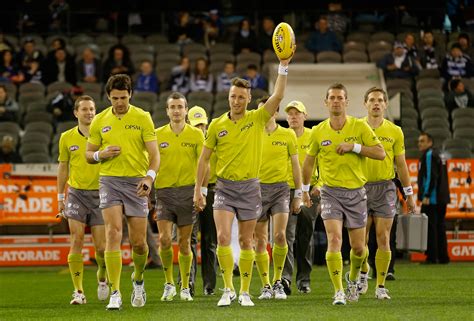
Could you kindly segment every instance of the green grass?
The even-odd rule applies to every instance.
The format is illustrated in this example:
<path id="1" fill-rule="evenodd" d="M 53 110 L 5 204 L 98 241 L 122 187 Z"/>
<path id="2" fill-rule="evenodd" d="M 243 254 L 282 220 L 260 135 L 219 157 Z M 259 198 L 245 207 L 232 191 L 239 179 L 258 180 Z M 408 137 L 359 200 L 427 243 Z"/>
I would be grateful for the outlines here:
<path id="1" fill-rule="evenodd" d="M 174 302 L 160 302 L 164 279 L 162 270 L 151 270 L 146 272 L 145 276 L 148 299 L 146 306 L 142 308 L 132 308 L 130 302 L 131 284 L 130 280 L 131 268 L 124 267 L 122 277 L 123 310 L 119 311 L 105 311 L 105 302 L 99 302 L 96 296 L 95 269 L 86 267 L 85 276 L 85 292 L 89 302 L 83 306 L 69 306 L 72 289 L 69 273 L 66 268 L 0 268 L 0 320 L 22 320 L 26 319 L 45 320 L 257 320 L 404 320 L 474 320 L 474 294 L 473 289 L 474 263 L 454 263 L 447 265 L 423 265 L 408 263 L 401 263 L 396 266 L 396 281 L 388 281 L 387 286 L 392 297 L 392 301 L 379 301 L 374 298 L 374 280 L 369 280 L 369 292 L 356 303 L 340 306 L 331 306 L 332 287 L 325 267 L 315 267 L 312 274 L 312 293 L 305 295 L 294 292 L 286 301 L 259 301 L 257 297 L 259 292 L 260 283 L 255 269 L 251 290 L 256 306 L 252 308 L 244 308 L 235 303 L 229 308 L 216 308 L 219 293 L 212 297 L 203 297 L 201 279 L 197 279 L 195 302 L 181 302 L 177 296 Z M 222 281 L 218 277 L 218 286 L 222 287 Z M 238 278 L 234 282 L 238 289 Z"/>

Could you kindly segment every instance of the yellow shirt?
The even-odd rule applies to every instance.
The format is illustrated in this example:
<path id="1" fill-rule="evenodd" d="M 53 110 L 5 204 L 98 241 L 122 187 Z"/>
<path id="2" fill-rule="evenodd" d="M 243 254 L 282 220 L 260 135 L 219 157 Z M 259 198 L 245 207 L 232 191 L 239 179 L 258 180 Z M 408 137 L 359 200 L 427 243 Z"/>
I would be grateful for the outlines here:
<path id="1" fill-rule="evenodd" d="M 301 170 L 303 165 L 308 149 L 309 150 L 311 138 L 311 129 L 305 127 L 303 134 L 299 137 L 297 137 L 297 142 L 298 158 L 300 166 Z M 314 168 L 314 172 L 311 178 L 310 184 L 311 186 L 315 185 L 318 180 L 318 169 L 316 165 Z M 290 171 L 288 177 L 288 182 L 291 188 L 295 190 L 295 185 L 293 177 L 292 171 Z M 290 164 L 290 169 L 292 169 L 291 162 Z"/>
<path id="2" fill-rule="evenodd" d="M 243 118 L 235 122 L 229 118 L 229 112 L 213 120 L 210 124 L 204 146 L 215 151 L 217 158 L 216 169 L 217 177 L 235 181 L 242 181 L 259 177 L 259 171 L 261 162 L 262 146 L 265 125 L 271 116 L 263 106 L 255 110 L 246 111 Z"/>
<path id="3" fill-rule="evenodd" d="M 59 142 L 59 153 L 58 162 L 68 162 L 69 170 L 68 185 L 76 189 L 89 190 L 99 190 L 99 174 L 100 166 L 97 164 L 88 164 L 85 155 L 87 142 L 87 138 L 80 132 L 78 126 L 62 133 Z"/>
<path id="4" fill-rule="evenodd" d="M 337 146 L 342 143 L 358 143 L 365 146 L 373 146 L 381 143 L 372 130 L 364 120 L 355 118 L 351 116 L 346 116 L 346 121 L 343 128 L 338 131 L 331 128 L 329 118 L 312 128 L 311 145 L 307 155 L 317 156 L 319 168 L 320 178 L 323 184 L 332 187 L 340 187 L 350 189 L 354 189 L 362 187 L 366 183 L 365 170 L 365 157 L 357 153 L 351 152 L 340 155 L 336 152 Z"/>
<path id="5" fill-rule="evenodd" d="M 204 140 L 204 135 L 201 130 L 186 123 L 181 133 L 177 134 L 172 131 L 170 123 L 155 130 L 160 154 L 160 167 L 154 185 L 157 189 L 163 188 L 187 186 L 195 184 L 195 179 L 197 163 L 201 153 Z"/>
<path id="6" fill-rule="evenodd" d="M 286 182 L 288 179 L 288 173 L 291 172 L 291 156 L 297 154 L 297 142 L 296 135 L 293 130 L 277 125 L 277 128 L 271 133 L 264 132 L 262 160 L 259 177 L 261 183 L 270 184 L 282 182 Z"/>
<path id="7" fill-rule="evenodd" d="M 403 132 L 400 127 L 385 119 L 384 119 L 382 124 L 377 128 L 373 130 L 385 149 L 386 155 L 385 159 L 382 161 L 366 158 L 366 176 L 368 182 L 374 182 L 393 179 L 395 177 L 394 164 L 394 156 L 405 155 L 404 138 Z M 362 119 L 367 122 L 367 117 Z"/>
<path id="8" fill-rule="evenodd" d="M 121 147 L 121 153 L 116 157 L 100 162 L 100 176 L 139 177 L 145 177 L 149 164 L 147 151 L 145 146 L 145 142 L 156 141 L 156 137 L 153 122 L 149 113 L 139 108 L 130 105 L 127 113 L 123 117 L 119 118 L 112 113 L 112 106 L 106 109 L 100 113 L 94 118 L 90 127 L 90 136 L 88 140 L 91 143 L 98 146 L 101 150 L 112 145 Z"/>
<path id="9" fill-rule="evenodd" d="M 210 163 L 210 167 L 209 180 L 208 184 L 215 184 L 217 180 L 216 167 L 217 161 L 217 157 L 215 153 L 213 153 L 211 154 Z"/>

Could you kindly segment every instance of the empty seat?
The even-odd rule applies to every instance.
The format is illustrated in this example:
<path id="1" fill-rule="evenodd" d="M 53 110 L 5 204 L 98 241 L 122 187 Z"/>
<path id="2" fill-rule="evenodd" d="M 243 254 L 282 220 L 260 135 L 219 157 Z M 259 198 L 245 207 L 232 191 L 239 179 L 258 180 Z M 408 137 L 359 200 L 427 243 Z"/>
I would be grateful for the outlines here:
<path id="1" fill-rule="evenodd" d="M 25 133 L 21 138 L 21 143 L 24 144 L 32 143 L 39 144 L 47 145 L 48 147 L 51 141 L 51 136 L 40 132 L 32 132 L 28 133 Z"/>
<path id="2" fill-rule="evenodd" d="M 357 51 L 364 52 L 366 51 L 366 47 L 365 43 L 361 42 L 353 41 L 349 41 L 345 43 L 344 42 L 343 51 L 344 52 Z"/>
<path id="3" fill-rule="evenodd" d="M 426 78 L 430 78 L 439 79 L 440 75 L 439 70 L 437 69 L 421 69 L 417 77 L 417 79 Z"/>
<path id="4" fill-rule="evenodd" d="M 77 124 L 77 122 L 75 121 L 68 121 L 64 122 L 59 122 L 57 125 L 56 131 L 59 135 L 60 134 L 76 126 Z"/>
<path id="5" fill-rule="evenodd" d="M 468 117 L 474 118 L 474 108 L 456 108 L 458 109 L 454 109 L 451 114 L 453 119 L 457 118 L 461 118 Z"/>
<path id="6" fill-rule="evenodd" d="M 405 137 L 418 137 L 420 134 L 421 133 L 420 130 L 412 128 L 402 128 L 402 130 L 404 134 Z"/>
<path id="7" fill-rule="evenodd" d="M 236 60 L 237 64 L 254 64 L 258 66 L 259 67 L 261 62 L 261 58 L 260 54 L 253 52 L 249 52 L 247 53 L 239 53 L 241 54 L 237 55 Z"/>
<path id="8" fill-rule="evenodd" d="M 126 34 L 128 35 L 124 35 L 121 39 L 121 43 L 127 46 L 131 45 L 132 46 L 135 44 L 143 44 L 144 42 L 144 38 L 140 36 L 132 34 Z"/>
<path id="9" fill-rule="evenodd" d="M 36 132 L 43 133 L 49 136 L 52 136 L 53 132 L 53 127 L 51 123 L 40 121 L 35 121 L 27 124 L 26 124 L 25 128 L 25 132 L 27 133 Z"/>
<path id="10" fill-rule="evenodd" d="M 26 108 L 26 113 L 35 112 L 46 112 L 47 110 L 48 102 L 44 100 L 40 101 L 34 101 L 29 103 L 25 106 Z"/>
<path id="11" fill-rule="evenodd" d="M 28 93 L 40 93 L 44 95 L 45 91 L 45 87 L 42 83 L 28 82 L 29 83 L 24 83 L 19 86 L 19 91 L 20 95 L 22 95 Z"/>
<path id="12" fill-rule="evenodd" d="M 83 90 L 85 94 L 96 93 L 101 94 L 102 92 L 102 84 L 98 83 L 79 82 L 78 81 L 78 86 L 80 86 Z"/>
<path id="13" fill-rule="evenodd" d="M 443 128 L 429 128 L 425 131 L 432 136 L 434 140 L 434 146 L 438 148 L 442 147 L 442 142 L 446 139 L 451 137 L 451 133 L 449 129 Z"/>
<path id="14" fill-rule="evenodd" d="M 357 51 L 348 51 L 350 52 L 345 52 L 343 55 L 343 61 L 346 63 L 364 63 L 368 62 L 368 56 L 365 52 Z"/>
<path id="15" fill-rule="evenodd" d="M 43 122 L 52 123 L 53 121 L 53 115 L 47 112 L 30 112 L 26 114 L 24 118 L 24 123 L 25 125 L 31 122 L 41 121 Z"/>
<path id="16" fill-rule="evenodd" d="M 368 43 L 370 38 L 370 34 L 366 32 L 359 32 L 355 31 L 357 32 L 352 32 L 347 35 L 346 40 L 349 41 L 353 41 L 365 43 Z"/>
<path id="17" fill-rule="evenodd" d="M 474 125 L 474 117 L 468 117 L 464 118 L 457 118 L 453 119 L 452 126 L 453 130 L 459 129 L 462 128 L 472 128 Z"/>
<path id="18" fill-rule="evenodd" d="M 190 92 L 188 95 L 188 100 L 201 100 L 205 101 L 209 104 L 212 104 L 212 102 L 214 98 L 212 94 L 213 93 L 200 91 L 198 92 Z"/>
<path id="19" fill-rule="evenodd" d="M 197 43 L 192 43 L 185 45 L 183 48 L 183 55 L 188 55 L 191 53 L 198 53 L 204 56 L 207 56 L 207 49 L 203 44 Z"/>
<path id="20" fill-rule="evenodd" d="M 411 108 L 402 108 L 401 111 L 401 115 L 402 119 L 406 118 L 415 119 L 413 120 L 418 120 L 418 113 L 415 109 Z"/>
<path id="21" fill-rule="evenodd" d="M 472 128 L 459 128 L 455 130 L 454 129 L 454 133 L 453 137 L 455 138 L 459 138 L 469 140 L 471 143 L 474 142 L 474 127 L 470 127 Z"/>
<path id="22" fill-rule="evenodd" d="M 375 33 L 370 36 L 370 40 L 373 41 L 384 41 L 389 43 L 393 43 L 395 39 L 394 33 L 393 35 L 392 33 L 385 31 L 381 31 Z"/>
<path id="23" fill-rule="evenodd" d="M 313 53 L 306 51 L 302 51 L 300 52 L 296 51 L 293 58 L 292 57 L 292 62 L 297 63 L 314 63 L 315 61 L 315 57 Z M 272 54 L 276 57 L 276 55 Z"/>
<path id="24" fill-rule="evenodd" d="M 35 142 L 30 142 L 32 143 L 22 143 L 19 149 L 19 153 L 24 160 L 25 155 L 27 155 L 33 153 L 43 153 L 48 154 L 48 145 L 33 143 Z"/>
<path id="25" fill-rule="evenodd" d="M 386 80 L 386 84 L 387 88 L 404 88 L 411 89 L 412 84 L 411 80 L 407 79 L 397 78 L 390 78 Z"/>
<path id="26" fill-rule="evenodd" d="M 473 144 L 474 142 L 472 142 L 466 139 L 458 138 L 448 138 L 443 141 L 443 146 L 442 144 L 443 149 L 459 149 L 466 148 L 470 150 L 473 148 Z"/>
<path id="27" fill-rule="evenodd" d="M 137 107 L 149 112 L 152 110 L 153 104 L 153 103 L 146 99 L 142 99 L 134 97 L 131 98 L 130 103 L 136 107 Z"/>
<path id="28" fill-rule="evenodd" d="M 404 128 L 413 128 L 418 129 L 418 122 L 416 118 L 412 118 L 402 117 L 401 120 L 401 126 Z"/>
<path id="29" fill-rule="evenodd" d="M 209 48 L 210 54 L 213 54 L 218 52 L 227 53 L 231 53 L 233 52 L 233 48 L 231 44 L 227 43 L 217 43 L 215 44 Z"/>
<path id="30" fill-rule="evenodd" d="M 438 78 L 421 78 L 416 81 L 416 86 L 417 90 L 420 90 L 424 88 L 432 88 L 441 90 L 442 86 L 441 80 Z"/>
<path id="31" fill-rule="evenodd" d="M 215 95 L 215 99 L 216 103 L 218 101 L 226 101 L 226 102 L 228 101 L 228 97 L 229 91 L 220 91 L 222 92 L 217 92 Z"/>
<path id="32" fill-rule="evenodd" d="M 422 129 L 425 131 L 431 128 L 441 128 L 450 130 L 449 129 L 449 123 L 447 119 L 443 118 L 430 118 L 426 119 L 423 119 L 422 122 Z"/>
<path id="33" fill-rule="evenodd" d="M 419 101 L 418 106 L 418 108 L 420 111 L 427 108 L 436 107 L 445 108 L 445 103 L 443 99 L 438 97 L 428 97 L 430 98 L 425 98 Z"/>
<path id="34" fill-rule="evenodd" d="M 333 51 L 321 51 L 323 52 L 319 52 L 316 56 L 316 61 L 319 63 L 341 63 L 342 59 L 342 57 L 340 53 Z"/>
<path id="35" fill-rule="evenodd" d="M 370 51 L 369 54 L 370 62 L 374 62 L 376 63 L 382 59 L 383 57 L 389 53 L 390 53 L 390 51 L 384 50 L 378 50 L 374 51 Z"/>
<path id="36" fill-rule="evenodd" d="M 24 163 L 48 163 L 50 162 L 50 158 L 48 154 L 46 153 L 31 153 L 22 157 Z"/>
<path id="37" fill-rule="evenodd" d="M 105 33 L 98 35 L 95 39 L 95 43 L 100 44 L 117 44 L 119 43 L 118 38 L 114 35 L 106 33 Z"/>
<path id="38" fill-rule="evenodd" d="M 448 149 L 443 151 L 443 153 L 448 159 L 459 158 L 472 158 L 472 154 L 470 149 L 464 148 L 455 148 L 457 149 L 451 148 L 453 149 Z"/>
<path id="39" fill-rule="evenodd" d="M 421 117 L 422 119 L 433 118 L 439 118 L 448 119 L 449 114 L 445 108 L 437 107 L 433 107 L 435 108 L 427 108 L 422 110 L 421 113 Z"/>
<path id="40" fill-rule="evenodd" d="M 66 90 L 70 90 L 72 88 L 72 84 L 65 82 L 57 81 L 52 83 L 47 86 L 47 93 L 50 94 L 57 91 L 62 92 Z"/>
<path id="41" fill-rule="evenodd" d="M 381 41 L 376 41 L 372 42 L 369 42 L 367 46 L 367 50 L 370 52 L 375 51 L 392 51 L 392 44 L 391 42 Z"/>
<path id="42" fill-rule="evenodd" d="M 167 44 L 168 42 L 168 41 L 167 37 L 161 34 L 153 34 L 147 37 L 146 37 L 145 41 L 146 43 L 154 45 L 159 44 Z"/>

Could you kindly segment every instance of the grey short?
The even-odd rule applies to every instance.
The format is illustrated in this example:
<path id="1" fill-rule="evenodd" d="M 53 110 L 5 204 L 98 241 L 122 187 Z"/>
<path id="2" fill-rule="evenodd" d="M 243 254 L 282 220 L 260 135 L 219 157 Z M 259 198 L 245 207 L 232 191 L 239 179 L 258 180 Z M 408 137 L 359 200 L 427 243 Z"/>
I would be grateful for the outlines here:
<path id="1" fill-rule="evenodd" d="M 168 188 L 156 189 L 156 207 L 157 219 L 158 221 L 163 220 L 171 221 L 177 224 L 178 227 L 189 225 L 196 223 L 197 217 L 197 213 L 194 209 L 193 197 L 194 195 L 194 186 L 183 186 L 185 187 Z"/>
<path id="2" fill-rule="evenodd" d="M 137 185 L 143 179 L 139 177 L 123 177 L 101 176 L 99 180 L 100 209 L 103 209 L 118 205 L 123 205 L 123 210 L 125 215 L 131 217 L 147 217 L 149 212 L 148 205 L 148 200 L 146 196 L 142 197 L 137 196 Z"/>
<path id="3" fill-rule="evenodd" d="M 344 226 L 351 229 L 362 228 L 366 226 L 367 220 L 367 198 L 365 190 L 363 187 L 356 189 L 350 189 L 324 186 L 321 189 L 321 216 L 323 220 L 334 219 L 344 221 Z"/>
<path id="4" fill-rule="evenodd" d="M 68 195 L 66 200 L 64 214 L 68 219 L 72 219 L 80 222 L 90 226 L 100 225 L 104 225 L 104 222 L 101 211 L 99 207 L 99 190 L 81 190 L 68 186 Z"/>
<path id="5" fill-rule="evenodd" d="M 262 212 L 258 220 L 259 222 L 266 221 L 270 218 L 271 215 L 279 213 L 284 213 L 288 214 L 290 209 L 289 207 L 290 199 L 290 189 L 289 185 L 285 181 L 280 183 L 270 184 L 260 184 L 261 189 L 262 201 Z"/>
<path id="6" fill-rule="evenodd" d="M 258 178 L 242 181 L 234 181 L 218 178 L 216 184 L 215 197 L 213 206 L 214 210 L 224 210 L 234 213 L 239 221 L 255 220 L 260 217 L 262 210 L 262 202 L 260 184 Z"/>
<path id="7" fill-rule="evenodd" d="M 384 218 L 393 218 L 396 214 L 396 200 L 397 196 L 395 184 L 390 180 L 383 181 L 366 183 L 365 187 L 367 195 L 367 204 L 368 214 L 371 215 Z"/>

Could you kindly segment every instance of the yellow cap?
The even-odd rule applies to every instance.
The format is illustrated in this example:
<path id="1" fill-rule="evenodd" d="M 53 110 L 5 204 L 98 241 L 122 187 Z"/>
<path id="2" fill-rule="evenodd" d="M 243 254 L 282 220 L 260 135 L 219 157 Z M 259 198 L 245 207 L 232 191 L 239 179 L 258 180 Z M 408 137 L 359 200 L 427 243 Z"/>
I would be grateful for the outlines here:
<path id="1" fill-rule="evenodd" d="M 200 124 L 204 124 L 206 125 L 208 124 L 208 120 L 207 115 L 205 109 L 199 106 L 195 106 L 188 110 L 188 117 L 189 121 L 192 126 L 196 126 Z"/>
<path id="2" fill-rule="evenodd" d="M 306 109 L 304 105 L 301 101 L 298 101 L 294 100 L 294 101 L 289 102 L 287 106 L 285 108 L 285 112 L 288 112 L 289 109 L 294 108 L 301 112 L 305 114 L 307 114 Z"/>

